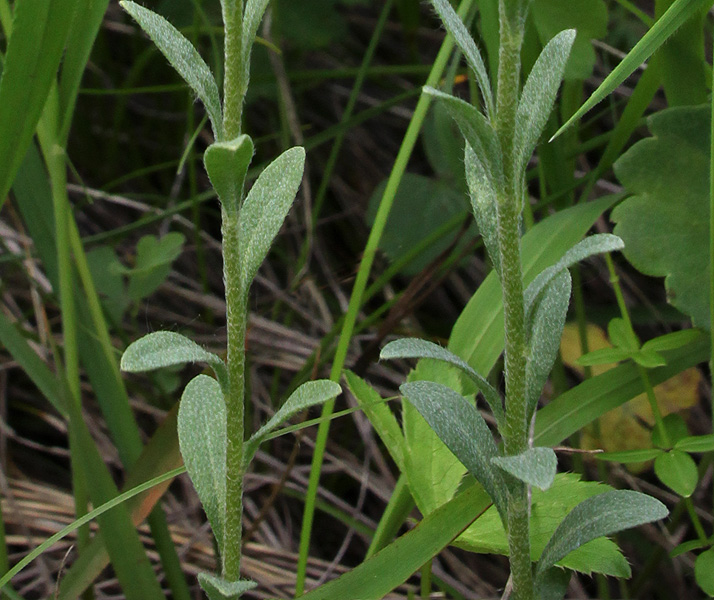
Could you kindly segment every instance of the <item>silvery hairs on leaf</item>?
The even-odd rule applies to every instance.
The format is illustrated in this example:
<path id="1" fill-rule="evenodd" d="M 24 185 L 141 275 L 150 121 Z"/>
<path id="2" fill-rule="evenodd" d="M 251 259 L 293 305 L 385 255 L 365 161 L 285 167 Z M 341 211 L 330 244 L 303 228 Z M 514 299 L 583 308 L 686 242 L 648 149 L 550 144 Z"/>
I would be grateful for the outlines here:
<path id="1" fill-rule="evenodd" d="M 242 59 L 243 75 L 246 88 L 247 88 L 250 75 L 250 63 L 252 47 L 253 47 L 259 26 L 270 0 L 247 0 L 244 12 L 242 27 Z"/>
<path id="2" fill-rule="evenodd" d="M 246 174 L 253 156 L 254 148 L 251 138 L 245 134 L 233 140 L 224 142 L 215 142 L 208 147 L 204 154 L 204 165 L 212 185 L 226 211 L 234 214 L 238 212 L 241 202 Z"/>
<path id="3" fill-rule="evenodd" d="M 471 146 L 467 142 L 465 146 L 465 171 L 473 213 L 495 271 L 500 278 L 501 270 L 500 249 L 498 235 L 497 204 L 497 195 L 496 190 L 483 163 Z"/>
<path id="4" fill-rule="evenodd" d="M 544 447 L 534 447 L 527 450 L 523 453 L 517 455 L 493 458 L 492 462 L 507 473 L 529 485 L 535 486 L 544 491 L 551 487 L 554 481 L 557 469 L 557 459 L 553 449 Z"/>
<path id="5" fill-rule="evenodd" d="M 202 572 L 198 574 L 199 584 L 210 600 L 234 600 L 240 597 L 244 593 L 258 587 L 256 582 L 245 580 L 239 580 L 230 582 L 209 573 Z"/>
<path id="6" fill-rule="evenodd" d="M 178 73 L 194 91 L 204 104 L 210 119 L 215 139 L 223 139 L 223 121 L 220 97 L 218 87 L 211 71 L 194 46 L 172 25 L 164 18 L 150 10 L 128 0 L 124 0 L 119 3 L 139 24 Z"/>

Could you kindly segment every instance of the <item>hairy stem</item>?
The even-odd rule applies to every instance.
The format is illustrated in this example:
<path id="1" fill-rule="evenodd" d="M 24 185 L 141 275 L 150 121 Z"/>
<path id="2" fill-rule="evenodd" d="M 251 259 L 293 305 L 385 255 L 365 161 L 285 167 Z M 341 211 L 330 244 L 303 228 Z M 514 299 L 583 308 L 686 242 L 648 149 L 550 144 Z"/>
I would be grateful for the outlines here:
<path id="1" fill-rule="evenodd" d="M 234 139 L 240 135 L 241 131 L 242 109 L 248 83 L 245 79 L 243 68 L 242 52 L 243 0 L 233 0 L 224 2 L 223 16 L 225 32 L 224 69 L 224 137 L 228 140 Z"/>

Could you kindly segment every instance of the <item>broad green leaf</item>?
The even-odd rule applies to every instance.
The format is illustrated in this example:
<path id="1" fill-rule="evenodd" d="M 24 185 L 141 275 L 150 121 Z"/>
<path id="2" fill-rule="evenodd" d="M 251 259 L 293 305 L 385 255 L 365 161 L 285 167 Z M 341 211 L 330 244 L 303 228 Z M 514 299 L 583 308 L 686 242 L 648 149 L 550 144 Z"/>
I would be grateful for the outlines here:
<path id="1" fill-rule="evenodd" d="M 352 372 L 348 370 L 344 373 L 349 389 L 356 398 L 361 409 L 368 418 L 382 441 L 385 445 L 390 455 L 398 467 L 400 472 L 404 473 L 406 469 L 404 459 L 406 451 L 404 436 L 395 416 L 376 390 L 375 390 L 365 381 Z"/>
<path id="2" fill-rule="evenodd" d="M 700 453 L 714 451 L 714 434 L 709 434 L 707 435 L 686 437 L 675 443 L 675 449 L 686 452 L 695 453 Z"/>
<path id="3" fill-rule="evenodd" d="M 700 588 L 709 596 L 714 596 L 714 548 L 710 548 L 699 555 L 695 561 L 695 579 Z"/>
<path id="4" fill-rule="evenodd" d="M 621 250 L 625 244 L 617 236 L 609 234 L 595 234 L 587 237 L 566 251 L 557 263 L 543 270 L 527 288 L 525 294 L 527 311 L 531 310 L 536 299 L 541 292 L 558 273 L 573 266 L 579 262 L 597 254 Z"/>
<path id="5" fill-rule="evenodd" d="M 500 276 L 501 269 L 500 262 L 500 251 L 498 233 L 497 208 L 497 194 L 482 161 L 474 151 L 470 144 L 465 144 L 465 173 L 473 212 L 480 232 L 496 272 Z"/>
<path id="6" fill-rule="evenodd" d="M 227 390 L 228 375 L 225 364 L 220 357 L 206 350 L 185 336 L 174 332 L 162 331 L 148 334 L 128 346 L 121 359 L 120 368 L 126 372 L 144 372 L 171 366 L 189 363 L 206 363 L 214 370 L 223 389 Z"/>
<path id="7" fill-rule="evenodd" d="M 425 93 L 442 102 L 451 116 L 456 122 L 463 136 L 482 162 L 489 179 L 496 190 L 501 190 L 503 185 L 503 162 L 500 145 L 494 128 L 488 120 L 478 109 L 466 102 L 449 94 L 444 93 L 426 85 L 423 89 Z"/>
<path id="8" fill-rule="evenodd" d="M 381 350 L 380 359 L 415 358 L 428 358 L 445 362 L 455 366 L 468 375 L 484 396 L 498 421 L 502 424 L 504 417 L 502 402 L 499 393 L 480 375 L 464 361 L 445 348 L 431 342 L 415 338 L 403 338 L 389 343 Z"/>
<path id="9" fill-rule="evenodd" d="M 611 490 L 609 486 L 596 482 L 581 481 L 578 475 L 571 474 L 557 474 L 553 486 L 545 491 L 535 488 L 531 489 L 532 499 L 530 529 L 531 545 L 531 557 L 534 562 L 538 560 L 544 548 L 558 526 L 573 508 L 587 498 Z M 627 577 L 630 573 L 628 564 L 615 543 L 605 538 L 600 538 L 587 544 L 560 561 L 558 565 L 587 574 L 596 572 L 619 577 Z M 456 546 L 476 553 L 492 553 L 505 555 L 509 553 L 507 536 L 497 512 L 492 507 L 453 544 Z"/>
<path id="10" fill-rule="evenodd" d="M 193 45 L 172 25 L 164 18 L 150 10 L 129 0 L 123 0 L 119 3 L 139 24 L 178 73 L 193 90 L 204 104 L 213 128 L 215 138 L 221 140 L 223 136 L 223 121 L 220 97 L 218 87 L 211 71 Z"/>
<path id="11" fill-rule="evenodd" d="M 667 334 L 666 334 L 643 343 L 642 350 L 652 350 L 657 352 L 661 352 L 675 349 L 687 345 L 702 335 L 701 331 L 692 328 Z"/>
<path id="12" fill-rule="evenodd" d="M 244 593 L 257 587 L 257 583 L 247 580 L 240 580 L 230 582 L 206 572 L 202 572 L 198 574 L 198 580 L 200 585 L 210 600 L 234 600 L 240 597 Z"/>
<path id="13" fill-rule="evenodd" d="M 167 278 L 171 270 L 171 264 L 181 254 L 185 238 L 183 234 L 176 232 L 170 232 L 160 238 L 150 235 L 143 236 L 138 242 L 135 267 L 127 272 L 129 279 L 128 292 L 133 301 L 138 301 L 154 292 Z"/>
<path id="14" fill-rule="evenodd" d="M 304 383 L 295 390 L 275 414 L 249 438 L 244 447 L 244 467 L 248 466 L 259 446 L 268 434 L 296 414 L 313 406 L 324 403 L 338 396 L 342 391 L 340 385 L 330 380 L 317 380 Z"/>
<path id="15" fill-rule="evenodd" d="M 565 518 L 558 527 L 543 552 L 535 570 L 536 582 L 552 567 L 570 553 L 589 541 L 650 522 L 666 518 L 669 513 L 666 507 L 656 499 L 638 492 L 627 490 L 614 490 L 588 498 L 576 506 Z"/>
<path id="16" fill-rule="evenodd" d="M 612 347 L 614 348 L 604 348 L 592 351 L 584 355 L 577 359 L 576 364 L 583 366 L 592 366 L 615 363 L 629 359 L 634 355 L 633 351 Z"/>
<path id="17" fill-rule="evenodd" d="M 569 570 L 557 567 L 553 567 L 544 573 L 539 582 L 536 589 L 537 598 L 540 600 L 561 600 L 565 597 L 572 574 Z"/>
<path id="18" fill-rule="evenodd" d="M 533 317 L 528 350 L 528 359 L 526 369 L 526 397 L 528 405 L 528 412 L 527 416 L 529 420 L 536 409 L 541 392 L 547 380 L 559 351 L 563 329 L 569 305 L 572 284 L 570 275 L 567 270 L 563 270 L 542 292 L 542 297 L 538 299 L 533 311 Z"/>
<path id="19" fill-rule="evenodd" d="M 443 442 L 464 465 L 489 494 L 505 519 L 505 486 L 501 476 L 491 464 L 491 460 L 499 455 L 491 433 L 479 411 L 462 396 L 442 384 L 424 381 L 413 381 L 400 386 L 401 393 L 413 404 Z"/>
<path id="20" fill-rule="evenodd" d="M 62 57 L 66 39 L 73 20 L 76 4 L 73 0 L 47 0 L 40 2 L 26 0 L 14 2 L 13 31 L 18 35 L 11 35 L 8 41 L 2 65 L 2 76 L 0 80 L 0 151 L 0 209 L 3 204 L 29 147 L 52 85 L 56 80 L 56 73 Z"/>
<path id="21" fill-rule="evenodd" d="M 658 353 L 652 350 L 641 350 L 641 351 L 634 353 L 632 357 L 635 362 L 646 368 L 654 368 L 665 365 L 666 363 L 665 359 Z"/>
<path id="22" fill-rule="evenodd" d="M 247 171 L 253 156 L 254 149 L 252 139 L 246 135 L 242 135 L 235 139 L 225 142 L 216 142 L 209 146 L 204 154 L 204 164 L 212 185 L 225 209 L 232 213 L 238 212 L 242 199 L 244 184 Z"/>
<path id="23" fill-rule="evenodd" d="M 608 334 L 610 341 L 613 345 L 622 349 L 637 351 L 640 347 L 640 343 L 623 318 L 618 317 L 611 320 L 608 324 Z"/>
<path id="24" fill-rule="evenodd" d="M 128 295 L 123 277 L 124 267 L 120 262 L 113 248 L 109 246 L 100 246 L 86 253 L 87 262 L 96 288 L 101 298 L 102 304 L 112 323 L 120 323 L 124 314 L 131 304 L 131 300 Z"/>
<path id="25" fill-rule="evenodd" d="M 613 211 L 612 220 L 616 222 L 615 232 L 626 242 L 625 257 L 636 268 L 649 276 L 664 277 L 669 302 L 692 318 L 695 325 L 709 330 L 709 285 L 702 285 L 702 274 L 709 272 L 709 215 L 710 111 L 709 106 L 672 108 L 652 115 L 647 122 L 653 137 L 642 140 L 630 148 L 615 164 L 616 175 L 629 193 L 634 194 Z"/>
<path id="26" fill-rule="evenodd" d="M 690 455 L 680 450 L 670 450 L 672 451 L 662 453 L 656 458 L 654 463 L 655 473 L 662 483 L 666 485 L 682 497 L 688 498 L 695 490 L 698 483 L 699 476 L 696 464 Z"/>
<path id="27" fill-rule="evenodd" d="M 491 119 L 495 119 L 495 106 L 489 77 L 483 60 L 479 50 L 463 22 L 447 0 L 430 0 L 439 15 L 447 30 L 463 53 L 469 65 L 475 76 L 481 92 L 487 113 Z"/>
<path id="28" fill-rule="evenodd" d="M 219 385 L 215 380 L 205 375 L 198 375 L 186 386 L 181 399 L 178 416 L 178 435 L 181 453 L 188 473 L 204 508 L 219 547 L 223 548 L 224 523 L 226 504 L 226 408 L 223 394 Z"/>
<path id="29" fill-rule="evenodd" d="M 558 34 L 546 45 L 530 73 L 524 86 L 517 110 L 514 140 L 514 173 L 519 174 L 523 173 L 550 116 L 576 34 L 572 28 Z"/>
<path id="30" fill-rule="evenodd" d="M 361 564 L 340 577 L 301 596 L 301 600 L 331 600 L 357 598 L 361 600 L 382 600 L 388 593 L 408 579 L 419 567 L 426 563 L 454 540 L 463 530 L 480 517 L 491 503 L 479 485 L 473 485 L 442 506 L 426 516 L 417 526 Z"/>
<path id="31" fill-rule="evenodd" d="M 631 450 L 600 453 L 595 455 L 596 459 L 610 462 L 614 462 L 622 464 L 634 464 L 646 462 L 654 459 L 664 452 L 658 448 L 649 448 L 651 449 Z"/>
<path id="32" fill-rule="evenodd" d="M 246 294 L 260 266 L 264 260 L 292 205 L 303 177 L 305 150 L 301 147 L 294 147 L 284 152 L 263 171 L 248 194 L 240 213 L 239 239 L 241 254 L 241 277 Z"/>
<path id="33" fill-rule="evenodd" d="M 642 38 L 620 63 L 610 73 L 588 99 L 555 134 L 553 138 L 557 137 L 568 127 L 575 122 L 617 88 L 638 68 L 686 21 L 704 7 L 710 5 L 710 0 L 676 0 L 668 10 Z"/>
<path id="34" fill-rule="evenodd" d="M 542 490 L 546 490 L 553 484 L 557 469 L 557 458 L 552 448 L 534 447 L 521 454 L 512 456 L 496 457 L 492 459 L 493 463 L 506 472 L 529 485 L 537 487 Z"/>

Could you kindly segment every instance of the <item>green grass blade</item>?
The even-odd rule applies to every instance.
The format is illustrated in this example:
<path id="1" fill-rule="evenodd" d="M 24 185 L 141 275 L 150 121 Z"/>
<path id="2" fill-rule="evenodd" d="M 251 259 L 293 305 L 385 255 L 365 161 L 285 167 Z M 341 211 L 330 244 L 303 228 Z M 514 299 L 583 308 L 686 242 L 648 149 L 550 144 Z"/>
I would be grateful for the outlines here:
<path id="1" fill-rule="evenodd" d="M 659 48 L 663 45 L 672 34 L 684 23 L 701 9 L 712 4 L 711 0 L 677 0 L 635 46 L 610 74 L 605 79 L 587 100 L 554 135 L 551 140 L 556 138 L 568 127 L 575 122 L 617 88 L 622 83 Z"/>

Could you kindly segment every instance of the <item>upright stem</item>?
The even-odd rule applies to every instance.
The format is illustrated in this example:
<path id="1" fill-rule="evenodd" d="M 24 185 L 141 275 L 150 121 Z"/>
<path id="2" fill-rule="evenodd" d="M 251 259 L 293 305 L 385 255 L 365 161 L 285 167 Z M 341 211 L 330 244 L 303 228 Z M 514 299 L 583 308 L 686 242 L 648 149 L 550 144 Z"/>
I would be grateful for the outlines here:
<path id="1" fill-rule="evenodd" d="M 243 0 L 226 0 L 223 4 L 223 16 L 225 32 L 224 67 L 224 135 L 227 140 L 232 140 L 239 136 L 241 132 L 242 109 L 248 83 L 245 79 L 243 60 L 242 40 L 243 14 Z"/>

